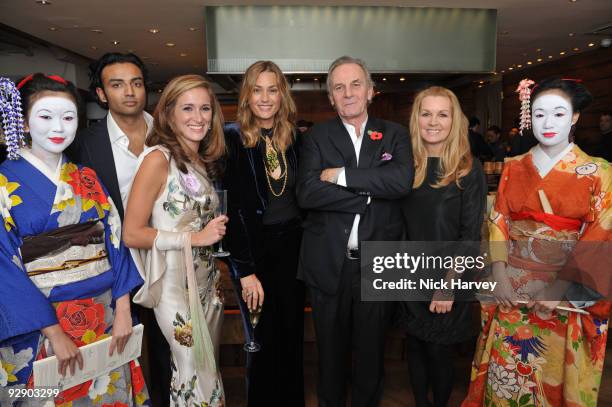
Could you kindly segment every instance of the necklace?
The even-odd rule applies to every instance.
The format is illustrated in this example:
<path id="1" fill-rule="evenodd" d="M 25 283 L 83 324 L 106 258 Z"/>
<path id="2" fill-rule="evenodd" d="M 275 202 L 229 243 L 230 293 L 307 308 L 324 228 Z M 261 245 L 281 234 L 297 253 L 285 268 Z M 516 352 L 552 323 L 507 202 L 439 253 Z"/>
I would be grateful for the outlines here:
<path id="1" fill-rule="evenodd" d="M 285 154 L 282 150 L 280 153 L 284 169 L 281 166 L 278 157 L 278 153 L 269 137 L 261 136 L 261 137 L 265 142 L 265 148 L 264 165 L 266 169 L 266 178 L 268 186 L 271 192 L 275 197 L 279 197 L 284 193 L 286 186 L 288 177 L 287 166 L 287 162 Z M 280 192 L 276 192 L 273 187 L 270 178 L 274 179 L 276 181 L 283 180 L 283 184 Z M 278 170 L 280 166 L 281 173 L 275 176 L 274 172 Z"/>

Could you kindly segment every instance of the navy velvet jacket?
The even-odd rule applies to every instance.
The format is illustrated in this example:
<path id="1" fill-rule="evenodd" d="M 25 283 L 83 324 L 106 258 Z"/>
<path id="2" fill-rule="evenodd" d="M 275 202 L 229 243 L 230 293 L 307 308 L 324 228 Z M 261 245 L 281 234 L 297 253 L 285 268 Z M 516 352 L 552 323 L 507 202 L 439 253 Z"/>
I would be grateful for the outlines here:
<path id="1" fill-rule="evenodd" d="M 222 181 L 223 188 L 228 191 L 228 217 L 227 234 L 224 241 L 231 254 L 230 259 L 240 278 L 256 273 L 255 262 L 263 253 L 263 215 L 268 206 L 268 189 L 262 152 L 259 146 L 247 148 L 242 144 L 239 126 L 235 123 L 226 125 L 224 129 L 227 152 L 224 175 Z M 297 140 L 286 151 L 287 164 L 292 167 L 293 173 L 297 175 L 298 155 Z M 295 190 L 288 190 L 285 192 L 295 194 Z"/>

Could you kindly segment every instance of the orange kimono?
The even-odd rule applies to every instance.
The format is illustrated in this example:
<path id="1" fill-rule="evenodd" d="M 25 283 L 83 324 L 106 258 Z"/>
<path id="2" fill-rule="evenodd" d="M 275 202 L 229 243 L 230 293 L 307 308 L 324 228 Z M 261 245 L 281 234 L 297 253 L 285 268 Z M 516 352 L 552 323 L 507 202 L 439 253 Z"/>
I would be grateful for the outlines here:
<path id="1" fill-rule="evenodd" d="M 496 199 L 489 220 L 491 262 L 502 261 L 507 264 L 506 272 L 516 293 L 534 295 L 558 278 L 579 283 L 604 297 L 609 296 L 610 268 L 608 259 L 586 254 L 592 246 L 584 242 L 591 242 L 604 248 L 612 239 L 612 170 L 605 160 L 588 156 L 576 146 L 569 146 L 552 168 L 543 176 L 534 163 L 534 153 L 542 153 L 536 145 L 529 153 L 506 160 Z M 604 361 L 610 301 L 598 300 L 583 308 L 588 314 L 555 310 L 547 317 L 537 314 L 524 306 L 505 309 L 494 304 L 482 304 L 481 330 L 472 367 L 470 388 L 462 407 L 592 406 L 596 405 Z M 576 272 L 576 265 L 583 265 L 597 260 L 599 267 L 583 267 L 584 271 Z M 565 300 L 562 305 L 572 307 Z"/>

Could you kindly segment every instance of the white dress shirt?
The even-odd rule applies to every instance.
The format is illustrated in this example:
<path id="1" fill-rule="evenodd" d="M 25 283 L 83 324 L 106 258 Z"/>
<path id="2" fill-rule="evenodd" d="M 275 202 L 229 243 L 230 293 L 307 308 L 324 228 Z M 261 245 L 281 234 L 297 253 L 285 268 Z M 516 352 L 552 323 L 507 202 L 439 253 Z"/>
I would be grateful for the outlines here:
<path id="1" fill-rule="evenodd" d="M 119 187 L 122 201 L 125 205 L 131 183 L 136 171 L 138 162 L 138 157 L 129 150 L 129 138 L 118 125 L 114 119 L 110 110 L 107 116 L 107 127 L 112 149 Z M 144 110 L 143 113 L 147 128 L 147 137 L 153 129 L 153 117 Z"/>
<path id="2" fill-rule="evenodd" d="M 356 162 L 358 166 L 361 146 L 362 145 L 363 135 L 367 122 L 367 116 L 360 127 L 359 136 L 358 138 L 355 127 L 352 125 L 343 121 L 343 124 L 348 132 L 354 147 L 356 156 Z M 349 249 L 357 249 L 359 246 L 358 230 L 360 219 L 360 214 L 356 214 L 354 219 L 352 228 L 349 237 L 347 247 Z M 345 169 L 343 168 L 338 175 L 337 184 L 345 187 L 347 186 L 346 179 Z M 368 203 L 370 202 L 370 198 L 368 198 Z"/>

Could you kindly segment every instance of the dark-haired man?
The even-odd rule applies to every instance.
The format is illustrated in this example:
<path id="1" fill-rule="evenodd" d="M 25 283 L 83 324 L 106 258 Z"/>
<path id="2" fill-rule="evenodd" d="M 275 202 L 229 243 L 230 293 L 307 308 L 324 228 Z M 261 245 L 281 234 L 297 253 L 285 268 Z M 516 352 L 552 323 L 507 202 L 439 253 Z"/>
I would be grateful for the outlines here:
<path id="1" fill-rule="evenodd" d="M 119 212 L 122 222 L 124 218 L 124 203 L 137 168 L 138 158 L 144 149 L 146 138 L 153 128 L 153 117 L 145 111 L 146 97 L 147 69 L 141 59 L 134 54 L 107 53 L 90 65 L 90 90 L 101 106 L 109 110 L 106 118 L 80 131 L 69 153 L 72 159 L 94 169 L 108 191 Z M 139 315 L 146 326 L 146 334 L 149 351 L 148 360 L 144 360 L 152 374 L 148 383 L 151 399 L 166 405 L 170 399 L 170 356 L 169 347 L 158 326 L 152 313 L 140 308 Z"/>

